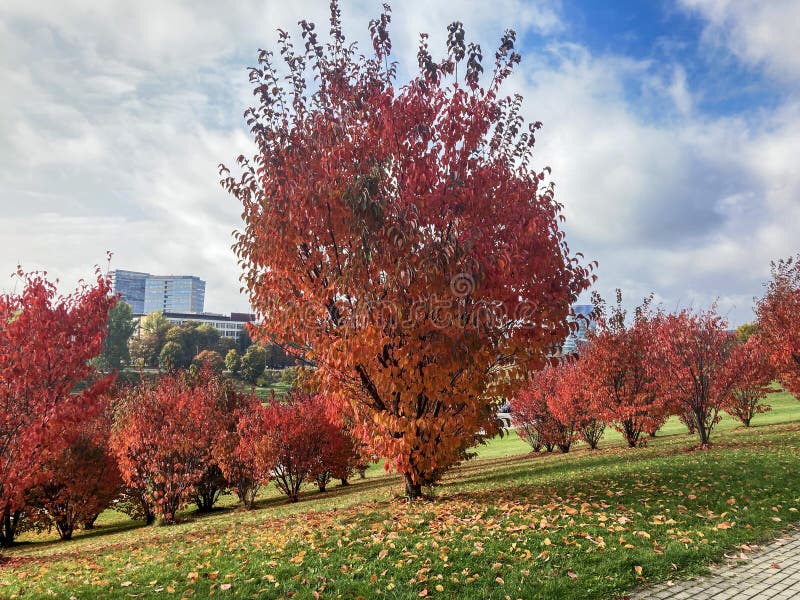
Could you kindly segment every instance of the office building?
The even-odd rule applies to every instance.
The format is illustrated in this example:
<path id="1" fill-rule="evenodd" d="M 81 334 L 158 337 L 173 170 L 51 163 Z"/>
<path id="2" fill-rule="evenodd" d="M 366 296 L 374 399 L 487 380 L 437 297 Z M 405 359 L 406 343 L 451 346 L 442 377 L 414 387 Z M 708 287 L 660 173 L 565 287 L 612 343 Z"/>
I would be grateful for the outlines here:
<path id="1" fill-rule="evenodd" d="M 115 270 L 110 272 L 112 287 L 112 293 L 120 295 L 120 299 L 131 306 L 133 314 L 138 315 L 144 314 L 144 305 L 146 281 L 150 275 L 147 273 L 122 270 Z"/>
<path id="2" fill-rule="evenodd" d="M 168 312 L 164 311 L 164 316 L 171 325 L 178 325 L 188 322 L 211 325 L 217 329 L 222 337 L 230 338 L 237 342 L 239 341 L 242 331 L 247 323 L 255 321 L 255 315 L 247 313 L 232 313 L 228 316 L 222 314 L 210 313 L 205 313 L 199 314 Z"/>
<path id="3" fill-rule="evenodd" d="M 133 314 L 141 315 L 156 311 L 183 313 L 202 313 L 204 309 L 205 281 L 195 276 L 154 275 L 147 273 L 122 270 L 111 271 L 112 285 L 112 292 L 120 294 L 122 300 L 131 306 Z"/>
<path id="4" fill-rule="evenodd" d="M 202 313 L 204 308 L 205 282 L 195 276 L 150 276 L 146 279 L 144 303 L 144 314 L 160 310 L 164 312 L 191 313 Z"/>
<path id="5" fill-rule="evenodd" d="M 591 316 L 594 307 L 591 305 L 575 305 L 572 307 L 574 315 L 570 315 L 567 320 L 571 323 L 575 323 L 575 328 L 567 337 L 562 347 L 561 354 L 563 355 L 574 354 L 580 351 L 582 345 L 586 343 L 588 332 L 594 330 L 596 325 Z"/>

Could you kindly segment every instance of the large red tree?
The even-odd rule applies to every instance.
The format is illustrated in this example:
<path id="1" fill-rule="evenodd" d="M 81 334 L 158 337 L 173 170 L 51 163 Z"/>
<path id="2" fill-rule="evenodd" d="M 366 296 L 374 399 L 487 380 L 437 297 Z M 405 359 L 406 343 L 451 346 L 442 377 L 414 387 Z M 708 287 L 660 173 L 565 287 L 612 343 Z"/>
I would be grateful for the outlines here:
<path id="1" fill-rule="evenodd" d="M 765 295 L 758 301 L 756 309 L 758 318 L 758 334 L 761 338 L 782 383 L 784 387 L 800 399 L 800 256 L 796 259 L 780 260 L 772 264 L 772 280 L 768 283 Z"/>
<path id="2" fill-rule="evenodd" d="M 45 446 L 54 451 L 51 441 L 65 415 L 84 408 L 90 412 L 112 380 L 111 376 L 97 378 L 89 361 L 101 353 L 109 311 L 116 300 L 111 296 L 109 280 L 98 271 L 94 284 L 84 283 L 72 294 L 59 297 L 55 285 L 42 273 L 25 274 L 20 270 L 17 274 L 22 292 L 0 295 L 0 515 L 1 519 L 0 545 L 12 544 L 25 501 L 26 492 L 43 481 L 47 471 L 42 467 L 42 453 Z"/>
<path id="3" fill-rule="evenodd" d="M 512 396 L 528 372 L 543 367 L 547 354 L 566 337 L 569 306 L 587 285 L 591 274 L 570 253 L 559 225 L 563 217 L 547 174 L 532 167 L 534 135 L 540 123 L 526 125 L 520 113 L 522 99 L 502 96 L 501 86 L 520 57 L 514 50 L 515 33 L 505 32 L 488 75 L 483 78 L 482 49 L 467 42 L 460 22 L 450 25 L 446 57 L 435 61 L 423 34 L 418 52 L 419 74 L 403 86 L 396 82 L 396 65 L 390 60 L 389 8 L 369 25 L 374 53 L 366 58 L 344 40 L 337 2 L 332 2 L 331 40 L 321 42 L 313 25 L 303 21 L 299 49 L 283 31 L 279 40 L 285 71 L 276 68 L 271 52 L 260 51 L 258 66 L 250 70 L 257 105 L 244 112 L 259 151 L 251 160 L 240 157 L 241 176 L 232 177 L 223 166 L 223 186 L 243 204 L 244 229 L 236 235 L 235 249 L 244 267 L 243 279 L 253 306 L 263 315 L 259 335 L 287 344 L 315 363 L 319 390 L 351 403 L 372 450 L 404 475 L 407 495 L 414 497 L 466 455 L 466 449 L 499 430 L 494 418 L 499 398 Z"/>

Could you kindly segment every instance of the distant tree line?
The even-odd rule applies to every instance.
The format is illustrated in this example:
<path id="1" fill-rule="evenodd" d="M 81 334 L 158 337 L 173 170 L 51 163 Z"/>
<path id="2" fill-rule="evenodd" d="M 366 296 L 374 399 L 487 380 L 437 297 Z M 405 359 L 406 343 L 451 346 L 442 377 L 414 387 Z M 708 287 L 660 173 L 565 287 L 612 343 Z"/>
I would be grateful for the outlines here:
<path id="1" fill-rule="evenodd" d="M 282 369 L 294 365 L 294 360 L 277 344 L 253 343 L 246 328 L 242 330 L 238 341 L 221 335 L 214 326 L 190 321 L 177 325 L 170 323 L 160 310 L 144 316 L 138 328 L 130 306 L 124 302 L 118 302 L 109 312 L 102 353 L 93 361 L 93 366 L 102 371 L 122 370 L 127 366 L 143 368 L 159 368 L 166 371 L 173 371 L 193 366 L 208 368 L 215 372 L 221 372 L 225 369 L 248 383 L 256 384 L 265 379 L 265 369 Z"/>

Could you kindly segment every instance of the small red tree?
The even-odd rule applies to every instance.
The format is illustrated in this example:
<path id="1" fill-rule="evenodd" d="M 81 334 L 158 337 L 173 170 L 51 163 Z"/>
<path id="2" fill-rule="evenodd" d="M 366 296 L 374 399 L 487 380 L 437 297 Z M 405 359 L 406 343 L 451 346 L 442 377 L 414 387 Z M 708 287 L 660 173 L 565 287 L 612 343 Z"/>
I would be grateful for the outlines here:
<path id="1" fill-rule="evenodd" d="M 701 446 L 709 445 L 711 431 L 721 418 L 719 413 L 729 403 L 735 379 L 728 364 L 736 342 L 736 336 L 726 331 L 727 323 L 712 310 L 695 314 L 685 310 L 675 314 L 659 315 L 653 351 L 653 372 L 658 382 L 659 391 L 674 413 L 683 417 L 696 432 Z"/>
<path id="2" fill-rule="evenodd" d="M 731 355 L 727 367 L 729 373 L 725 376 L 733 380 L 731 395 L 725 407 L 725 411 L 749 428 L 752 419 L 755 415 L 767 412 L 772 408 L 768 405 L 763 403 L 763 399 L 771 391 L 770 385 L 775 377 L 775 371 L 764 348 L 758 336 L 750 336 L 746 342 L 737 344 Z"/>
<path id="3" fill-rule="evenodd" d="M 79 526 L 91 528 L 97 516 L 108 507 L 121 490 L 122 481 L 115 458 L 108 447 L 110 419 L 105 401 L 90 407 L 73 407 L 72 415 L 63 415 L 57 430 L 49 435 L 41 457 L 42 481 L 27 493 L 28 507 L 36 510 L 46 526 L 55 525 L 62 540 L 71 539 L 74 530 Z"/>
<path id="4" fill-rule="evenodd" d="M 44 274 L 35 273 L 26 275 L 20 269 L 17 274 L 23 286 L 22 293 L 0 294 L 0 520 L 0 545 L 7 546 L 13 542 L 25 502 L 25 493 L 46 479 L 42 453 L 49 439 L 68 439 L 53 437 L 61 419 L 77 410 L 92 411 L 102 394 L 112 382 L 113 375 L 98 380 L 90 363 L 102 350 L 108 314 L 115 301 L 111 295 L 109 280 L 98 272 L 94 285 L 82 284 L 76 292 L 67 296 L 58 296 L 54 284 L 47 281 Z M 50 445 L 50 451 L 56 453 L 57 449 Z"/>
<path id="5" fill-rule="evenodd" d="M 414 497 L 467 455 L 467 450 L 499 430 L 495 416 L 498 398 L 513 396 L 528 372 L 542 368 L 551 349 L 567 336 L 569 306 L 589 283 L 590 273 L 570 253 L 560 228 L 561 208 L 547 179 L 549 171 L 532 168 L 534 138 L 539 122 L 526 127 L 520 114 L 521 98 L 503 96 L 500 87 L 520 58 L 514 50 L 515 33 L 504 34 L 484 88 L 481 84 L 482 50 L 466 42 L 461 23 L 450 25 L 446 57 L 438 62 L 430 55 L 425 35 L 418 51 L 420 73 L 405 85 L 396 85 L 396 65 L 390 61 L 389 8 L 369 25 L 374 55 L 366 57 L 344 42 L 338 3 L 333 0 L 329 43 L 319 42 L 314 25 L 302 20 L 303 49 L 297 52 L 286 32 L 278 40 L 289 71 L 288 78 L 274 68 L 272 54 L 263 50 L 251 76 L 258 105 L 245 113 L 260 152 L 251 161 L 239 157 L 243 174 L 236 179 L 222 167 L 222 185 L 243 204 L 244 231 L 236 234 L 235 247 L 245 271 L 243 278 L 253 306 L 265 316 L 258 327 L 262 338 L 283 340 L 318 366 L 315 373 L 320 392 L 354 403 L 363 441 L 404 476 L 407 496 Z"/>
<path id="6" fill-rule="evenodd" d="M 212 463 L 211 450 L 219 434 L 220 419 L 217 410 L 218 390 L 215 384 L 195 380 L 189 375 L 180 373 L 161 377 L 153 383 L 142 383 L 139 387 L 127 389 L 117 404 L 111 444 L 118 460 L 123 479 L 143 497 L 152 503 L 162 524 L 174 523 L 178 509 L 192 498 L 192 494 Z"/>
<path id="7" fill-rule="evenodd" d="M 272 399 L 264 409 L 264 417 L 266 425 L 266 436 L 262 442 L 260 451 L 262 456 L 269 456 L 272 460 L 272 478 L 279 490 L 288 496 L 293 503 L 298 501 L 300 489 L 304 482 L 316 480 L 321 490 L 325 490 L 325 485 L 330 478 L 332 457 L 329 451 L 330 444 L 337 442 L 333 437 L 339 430 L 331 422 L 325 413 L 325 404 L 321 398 L 295 391 L 286 400 Z"/>
<path id="8" fill-rule="evenodd" d="M 800 256 L 796 259 L 781 260 L 772 263 L 772 280 L 768 283 L 765 295 L 758 301 L 756 305 L 758 334 L 783 386 L 800 399 L 800 317 Z"/>
<path id="9" fill-rule="evenodd" d="M 318 461 L 311 473 L 311 479 L 317 484 L 320 491 L 324 492 L 329 481 L 333 478 L 340 479 L 344 486 L 358 464 L 359 456 L 358 448 L 353 439 L 349 435 L 332 421 L 328 420 L 323 426 L 325 431 Z"/>
<path id="10" fill-rule="evenodd" d="M 584 363 L 581 359 L 568 359 L 557 368 L 558 375 L 553 394 L 548 401 L 548 407 L 551 413 L 563 424 L 571 424 L 581 439 L 587 443 L 591 449 L 596 449 L 605 429 L 605 423 L 595 416 L 594 407 L 590 394 Z"/>
<path id="11" fill-rule="evenodd" d="M 648 298 L 636 309 L 633 322 L 627 322 L 627 312 L 623 309 L 621 292 L 617 289 L 617 303 L 607 315 L 604 301 L 597 295 L 593 296 L 597 314 L 597 330 L 589 333 L 589 342 L 581 359 L 584 379 L 592 404 L 590 411 L 596 418 L 609 424 L 621 433 L 630 447 L 638 446 L 642 432 L 656 431 L 664 422 L 665 406 L 657 397 L 657 388 L 650 367 L 650 350 L 653 334 L 653 322 L 649 307 L 652 298 Z"/>
<path id="12" fill-rule="evenodd" d="M 205 401 L 210 403 L 211 422 L 208 423 L 200 443 L 208 452 L 208 460 L 202 477 L 194 486 L 193 499 L 200 512 L 210 511 L 228 485 L 221 466 L 220 448 L 223 439 L 236 433 L 239 419 L 243 412 L 251 410 L 260 403 L 253 393 L 247 395 L 240 392 L 233 383 L 208 366 L 205 366 L 190 379 L 196 388 L 200 388 Z"/>
<path id="13" fill-rule="evenodd" d="M 325 405 L 325 414 L 338 431 L 337 436 L 341 438 L 335 442 L 329 453 L 331 457 L 329 461 L 332 477 L 340 479 L 342 486 L 348 485 L 350 476 L 355 472 L 359 472 L 362 478 L 372 459 L 369 449 L 369 445 L 364 443 L 357 434 L 357 416 L 349 404 L 343 403 L 332 397 L 326 396 L 320 396 L 320 401 Z"/>
<path id="14" fill-rule="evenodd" d="M 217 459 L 223 474 L 244 508 L 252 509 L 258 492 L 270 479 L 274 461 L 268 435 L 265 409 L 258 401 L 239 411 L 236 430 L 232 432 L 226 432 L 219 442 L 216 451 Z"/>
<path id="15" fill-rule="evenodd" d="M 513 422 L 519 435 L 536 450 L 543 444 L 550 452 L 555 445 L 563 452 L 568 452 L 575 437 L 575 423 L 572 416 L 562 411 L 563 421 L 554 414 L 550 407 L 554 400 L 560 375 L 560 367 L 553 366 L 544 369 L 532 375 L 528 387 L 515 396 L 510 403 Z"/>

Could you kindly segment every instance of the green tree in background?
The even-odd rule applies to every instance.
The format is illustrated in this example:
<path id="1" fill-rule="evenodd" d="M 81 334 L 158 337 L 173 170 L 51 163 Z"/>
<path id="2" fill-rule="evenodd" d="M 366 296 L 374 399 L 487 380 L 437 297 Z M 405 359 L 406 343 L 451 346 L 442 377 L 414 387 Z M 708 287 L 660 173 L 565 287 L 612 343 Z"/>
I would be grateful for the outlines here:
<path id="1" fill-rule="evenodd" d="M 174 341 L 167 341 L 164 345 L 159 354 L 159 365 L 163 370 L 172 371 L 182 366 L 183 356 L 184 351 L 178 343 Z"/>
<path id="2" fill-rule="evenodd" d="M 130 355 L 134 362 L 142 366 L 154 367 L 158 365 L 160 353 L 166 340 L 166 335 L 171 325 L 161 311 L 156 311 L 142 317 L 138 336 L 130 342 Z"/>
<path id="3" fill-rule="evenodd" d="M 241 358 L 239 354 L 235 349 L 230 349 L 227 353 L 225 357 L 225 368 L 230 371 L 234 375 L 238 375 L 241 368 Z"/>
<path id="4" fill-rule="evenodd" d="M 736 333 L 739 340 L 744 343 L 757 331 L 757 323 L 751 323 L 745 323 L 741 325 L 736 329 Z"/>
<path id="5" fill-rule="evenodd" d="M 241 360 L 241 378 L 254 385 L 257 380 L 262 374 L 266 366 L 267 353 L 264 348 L 257 344 L 252 344 L 247 350 Z"/>
<path id="6" fill-rule="evenodd" d="M 240 354 L 244 354 L 248 348 L 252 344 L 252 340 L 249 334 L 248 326 L 244 326 L 241 331 L 240 336 L 238 342 L 238 350 Z"/>
<path id="7" fill-rule="evenodd" d="M 103 349 L 101 353 L 94 362 L 96 368 L 104 371 L 119 370 L 130 362 L 129 341 L 136 328 L 136 323 L 132 315 L 132 309 L 126 302 L 120 301 L 115 304 L 108 313 L 107 332 L 104 340 Z"/>
<path id="8" fill-rule="evenodd" d="M 208 324 L 201 324 L 196 326 L 196 332 L 197 354 L 205 350 L 217 350 L 220 339 L 220 333 L 218 329 L 212 325 Z"/>
<path id="9" fill-rule="evenodd" d="M 233 338 L 229 337 L 220 337 L 216 349 L 222 356 L 226 356 L 232 350 L 237 348 L 237 343 Z"/>

